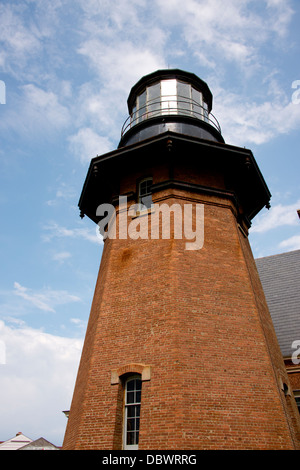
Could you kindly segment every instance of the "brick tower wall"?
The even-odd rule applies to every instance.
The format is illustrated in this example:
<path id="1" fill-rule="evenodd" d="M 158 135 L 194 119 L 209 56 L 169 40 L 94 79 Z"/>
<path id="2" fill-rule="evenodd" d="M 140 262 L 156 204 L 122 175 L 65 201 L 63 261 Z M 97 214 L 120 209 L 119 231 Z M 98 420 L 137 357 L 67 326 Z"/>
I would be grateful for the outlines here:
<path id="1" fill-rule="evenodd" d="M 204 244 L 202 249 L 193 252 L 185 249 L 186 240 L 169 239 L 149 240 L 128 240 L 106 239 L 105 244 L 67 427 L 63 449 L 122 449 L 124 379 L 128 373 L 137 372 L 142 374 L 142 395 L 139 449 L 291 449 L 297 447 L 297 421 L 290 413 L 288 399 L 283 390 L 283 383 L 288 383 L 284 367 L 248 242 L 238 227 L 236 208 L 230 198 L 175 189 L 167 189 L 153 193 L 153 202 L 173 204 L 204 204 Z M 122 181 L 120 187 L 135 190 L 136 175 Z M 216 175 L 209 177 L 209 181 L 222 187 L 222 178 Z M 183 178 L 192 178 L 192 171 Z"/>

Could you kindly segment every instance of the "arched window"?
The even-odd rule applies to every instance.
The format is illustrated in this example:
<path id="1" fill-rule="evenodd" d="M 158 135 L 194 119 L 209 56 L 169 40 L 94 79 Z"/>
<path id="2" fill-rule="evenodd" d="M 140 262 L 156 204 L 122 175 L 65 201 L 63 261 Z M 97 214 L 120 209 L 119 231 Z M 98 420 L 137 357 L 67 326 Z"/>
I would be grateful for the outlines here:
<path id="1" fill-rule="evenodd" d="M 144 208 L 141 206 L 145 206 L 147 209 L 151 207 L 152 203 L 152 181 L 153 181 L 151 177 L 147 177 L 149 178 L 145 178 L 139 182 L 138 189 L 138 203 L 140 206 L 142 210 Z"/>
<path id="2" fill-rule="evenodd" d="M 132 375 L 125 381 L 124 418 L 123 449 L 130 449 L 134 450 L 138 449 L 139 438 L 140 420 L 141 398 L 142 382 L 140 373 L 136 375 Z"/>

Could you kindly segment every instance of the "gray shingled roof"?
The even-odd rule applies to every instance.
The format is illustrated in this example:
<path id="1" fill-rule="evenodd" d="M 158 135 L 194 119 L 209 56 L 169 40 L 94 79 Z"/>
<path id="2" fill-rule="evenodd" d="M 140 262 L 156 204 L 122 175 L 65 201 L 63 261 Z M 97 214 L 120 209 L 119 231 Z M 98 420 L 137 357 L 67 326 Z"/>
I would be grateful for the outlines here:
<path id="1" fill-rule="evenodd" d="M 276 333 L 283 357 L 291 357 L 293 353 L 296 349 L 291 348 L 293 341 L 300 340 L 300 250 L 290 252 L 261 258 L 255 260 L 273 322 Z"/>

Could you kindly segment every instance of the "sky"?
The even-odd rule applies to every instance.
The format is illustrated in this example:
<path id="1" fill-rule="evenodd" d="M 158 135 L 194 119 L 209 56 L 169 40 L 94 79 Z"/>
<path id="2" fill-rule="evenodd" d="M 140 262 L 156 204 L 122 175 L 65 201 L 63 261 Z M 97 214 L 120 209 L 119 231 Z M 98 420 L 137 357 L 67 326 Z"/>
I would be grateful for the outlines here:
<path id="1" fill-rule="evenodd" d="M 92 220 L 79 217 L 78 201 L 91 158 L 117 148 L 123 123 L 128 116 L 127 98 L 131 88 L 141 77 L 158 69 L 177 68 L 192 72 L 208 83 L 213 95 L 213 113 L 219 121 L 226 143 L 251 149 L 272 195 L 270 210 L 263 209 L 253 221 L 249 238 L 255 258 L 300 249 L 300 222 L 296 212 L 300 207 L 299 177 L 300 111 L 300 2 L 296 0 L 139 0 L 0 0 L 0 200 L 1 220 L 0 243 L 0 441 L 7 440 L 20 431 L 32 439 L 43 437 L 57 445 L 62 445 L 67 420 L 62 411 L 69 410 L 103 247 Z"/>

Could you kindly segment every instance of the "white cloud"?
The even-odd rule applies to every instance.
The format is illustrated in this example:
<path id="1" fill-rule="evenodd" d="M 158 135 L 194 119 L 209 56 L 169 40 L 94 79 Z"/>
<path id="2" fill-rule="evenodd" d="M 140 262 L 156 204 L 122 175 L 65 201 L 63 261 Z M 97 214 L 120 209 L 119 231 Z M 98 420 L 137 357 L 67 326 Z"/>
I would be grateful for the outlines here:
<path id="1" fill-rule="evenodd" d="M 78 0 L 74 2 L 67 0 L 17 0 L 0 4 L 1 41 L 0 62 L 1 70 L 7 74 L 7 105 L 1 109 L 3 116 L 0 126 L 4 131 L 11 128 L 17 154 L 23 153 L 27 143 L 40 138 L 57 143 L 56 134 L 67 131 L 66 142 L 76 158 L 86 164 L 94 156 L 115 149 L 123 121 L 127 117 L 126 100 L 131 87 L 145 74 L 169 66 L 186 68 L 203 78 L 211 71 L 213 80 L 206 80 L 214 93 L 214 112 L 221 123 L 226 141 L 233 144 L 264 143 L 281 134 L 300 129 L 300 106 L 292 105 L 290 95 L 294 90 L 283 90 L 280 79 L 288 78 L 293 46 L 285 40 L 293 14 L 290 0 L 165 0 Z M 79 343 L 31 329 L 15 317 L 10 327 L 0 321 L 0 341 L 5 339 L 7 363 L 0 373 L 1 439 L 10 437 L 20 430 L 32 437 L 50 438 L 56 427 L 63 428 L 66 421 L 61 411 L 69 406 L 75 362 L 79 356 Z M 33 289 L 17 283 L 3 294 L 7 303 L 1 305 L 1 310 L 11 316 L 40 312 L 52 313 L 67 301 L 74 308 L 77 297 L 66 291 L 43 288 Z M 69 223 L 64 219 L 63 225 L 51 221 L 44 228 L 44 241 L 54 241 L 52 254 L 54 261 L 61 262 L 70 258 L 70 244 L 78 239 L 102 243 L 94 228 Z M 300 206 L 295 204 L 277 204 L 257 217 L 251 232 L 264 233 L 282 226 L 299 226 L 296 211 Z M 75 196 L 60 184 L 52 193 L 47 204 L 51 206 Z M 64 156 L 56 154 L 48 168 L 72 171 Z M 299 247 L 299 235 L 281 241 L 281 247 Z M 18 160 L 18 170 L 33 174 L 26 160 Z M 6 135 L 3 131 L 2 157 L 14 156 L 5 145 Z M 70 323 L 81 327 L 81 319 L 73 318 Z M 288 55 L 285 63 L 281 54 L 287 45 Z M 10 177 L 3 187 L 12 189 Z M 8 279 L 8 268 L 14 269 L 13 261 L 5 270 Z M 31 423 L 35 437 L 27 427 L 27 423 Z M 283 63 L 285 71 L 276 75 Z M 4 205 L 1 197 L 3 210 L 15 203 Z M 63 422 L 56 422 L 56 412 Z M 66 249 L 56 245 L 66 243 Z"/>
<path id="2" fill-rule="evenodd" d="M 100 17 L 102 19 L 110 19 L 116 29 L 123 29 L 126 23 L 137 23 L 138 19 L 137 8 L 142 9 L 146 6 L 148 0 L 114 0 L 113 8 L 110 0 L 78 0 L 79 3 L 85 15 L 85 19 L 90 21 L 94 20 L 96 25 Z"/>
<path id="3" fill-rule="evenodd" d="M 291 6 L 291 2 L 284 0 L 266 0 L 267 8 L 271 11 L 271 15 L 272 21 L 270 24 L 270 26 L 274 32 L 275 32 L 281 37 L 287 34 L 288 30 L 288 26 L 294 13 L 294 12 Z"/>
<path id="4" fill-rule="evenodd" d="M 68 109 L 59 103 L 59 98 L 53 91 L 46 91 L 32 84 L 22 86 L 24 93 L 24 105 L 26 108 L 27 112 L 33 120 L 35 125 L 41 120 L 52 127 L 60 128 L 65 126 L 69 123 L 70 117 Z"/>
<path id="5" fill-rule="evenodd" d="M 296 203 L 288 205 L 279 204 L 271 207 L 270 210 L 259 216 L 257 218 L 251 229 L 251 233 L 261 233 L 269 231 L 277 228 L 283 226 L 295 226 L 299 224 L 299 219 L 297 211 L 300 207 L 300 199 Z"/>
<path id="6" fill-rule="evenodd" d="M 121 125 L 119 116 L 125 114 L 125 103 L 130 89 L 140 77 L 150 72 L 167 66 L 167 60 L 188 54 L 198 59 L 201 66 L 211 67 L 218 70 L 218 74 L 213 81 L 220 84 L 220 77 L 226 64 L 234 63 L 244 74 L 247 78 L 259 70 L 262 79 L 266 72 L 263 48 L 266 43 L 276 37 L 282 39 L 287 32 L 293 13 L 290 0 L 255 0 L 256 8 L 251 0 L 228 0 L 224 9 L 224 2 L 220 0 L 186 0 L 183 7 L 181 0 L 154 0 L 155 8 L 148 9 L 145 2 L 116 1 L 115 8 L 110 8 L 109 2 L 96 2 L 91 0 L 81 4 L 85 14 L 84 28 L 86 38 L 78 48 L 78 52 L 86 58 L 92 70 L 96 71 L 101 84 L 98 94 L 87 84 L 81 88 L 81 109 L 79 115 L 82 119 L 83 126 L 101 130 L 101 134 L 108 136 L 112 142 L 118 139 Z M 275 79 L 271 80 L 265 98 L 258 96 L 256 102 L 249 102 L 244 96 L 222 90 L 218 84 L 219 93 L 214 96 L 215 107 L 213 111 L 220 122 L 226 142 L 243 146 L 248 143 L 264 144 L 281 133 L 285 133 L 298 128 L 300 124 L 300 106 L 296 107 L 292 105 L 290 97 L 284 93 Z M 75 145 L 79 141 L 77 152 L 83 155 L 79 144 L 86 148 L 84 131 L 80 131 L 71 138 Z M 96 28 L 97 21 L 101 21 L 105 27 L 101 29 Z M 107 142 L 102 135 L 100 139 L 105 150 Z M 95 140 L 92 135 L 90 141 Z"/>
<path id="7" fill-rule="evenodd" d="M 101 146 L 105 151 L 114 149 L 119 139 L 122 125 L 128 115 L 128 110 L 126 104 L 128 95 L 131 88 L 142 76 L 166 66 L 162 54 L 153 47 L 140 42 L 136 37 L 133 42 L 117 36 L 111 41 L 106 42 L 96 38 L 83 42 L 77 51 L 85 57 L 91 69 L 95 72 L 97 77 L 93 83 L 86 83 L 81 86 L 78 98 L 78 111 L 76 121 L 76 125 L 80 127 L 79 132 L 70 138 L 73 148 L 79 143 L 78 152 L 92 151 L 102 155 Z M 80 158 L 86 159 L 86 154 Z"/>
<path id="8" fill-rule="evenodd" d="M 165 66 L 165 61 L 159 53 L 153 49 L 132 41 L 125 41 L 120 37 L 118 42 L 115 38 L 114 44 L 108 44 L 96 39 L 87 41 L 81 45 L 78 52 L 88 58 L 91 64 L 98 73 L 103 81 L 104 86 L 108 88 L 113 99 L 115 93 L 118 98 L 120 91 L 127 94 L 130 89 L 140 77 L 161 67 Z"/>
<path id="9" fill-rule="evenodd" d="M 72 318 L 71 317 L 70 322 L 74 324 L 79 328 L 83 330 L 85 330 L 87 325 L 85 321 L 79 318 Z"/>
<path id="10" fill-rule="evenodd" d="M 179 27 L 182 32 L 182 36 L 189 46 L 195 50 L 197 55 L 197 50 L 201 50 L 207 66 L 210 62 L 215 67 L 220 66 L 217 57 L 225 57 L 228 62 L 232 62 L 244 69 L 250 66 L 256 68 L 259 55 L 259 49 L 274 33 L 281 37 L 285 35 L 293 13 L 291 9 L 289 0 L 279 1 L 227 0 L 225 5 L 223 0 L 186 0 L 183 5 L 180 0 L 155 0 L 160 12 L 161 23 Z M 255 12 L 254 2 L 260 11 Z"/>
<path id="11" fill-rule="evenodd" d="M 17 328 L 0 321 L 0 339 L 5 346 L 5 364 L 1 365 L 0 388 L 1 417 L 0 426 L 0 434 L 2 440 L 12 437 L 16 432 L 21 431 L 33 439 L 43 437 L 58 445 L 62 444 L 66 423 L 66 419 L 62 412 L 70 407 L 71 401 L 82 345 L 82 340 L 54 336 L 25 326 Z"/>
<path id="12" fill-rule="evenodd" d="M 62 290 L 54 290 L 47 288 L 42 289 L 39 291 L 35 291 L 21 285 L 16 281 L 14 284 L 14 294 L 20 297 L 34 306 L 40 310 L 48 312 L 55 312 L 55 307 L 59 305 L 63 305 L 72 302 L 76 302 L 81 301 L 79 297 Z"/>
<path id="13" fill-rule="evenodd" d="M 275 80 L 271 80 L 267 96 L 268 100 L 262 100 L 259 102 L 250 101 L 244 97 L 217 87 L 214 99 L 215 104 L 213 112 L 216 116 L 221 125 L 223 136 L 227 143 L 243 146 L 247 144 L 262 144 L 267 142 L 281 134 L 286 134 L 299 128 L 300 124 L 300 106 L 293 104 L 291 99 L 292 93 L 289 95 L 283 91 Z"/>
<path id="14" fill-rule="evenodd" d="M 53 256 L 53 260 L 60 262 L 58 263 L 63 263 L 64 261 L 68 259 L 72 256 L 70 252 L 65 251 L 63 252 L 59 252 L 54 254 Z"/>
<path id="15" fill-rule="evenodd" d="M 1 35 L 1 40 L 4 44 L 5 56 L 2 56 L 4 66 L 10 73 L 14 73 L 14 66 L 17 65 L 19 70 L 20 65 L 24 66 L 29 56 L 35 54 L 39 51 L 41 46 L 39 38 L 26 26 L 23 17 L 16 11 L 16 5 L 6 4 L 2 4 L 0 7 Z"/>
<path id="16" fill-rule="evenodd" d="M 83 11 L 82 26 L 82 40 L 77 48 L 77 52 L 87 65 L 89 70 L 93 73 L 95 78 L 81 86 L 79 95 L 77 120 L 80 128 L 92 128 L 101 136 L 105 135 L 116 142 L 120 137 L 121 127 L 128 114 L 126 103 L 128 94 L 132 86 L 143 76 L 157 69 L 166 67 L 164 48 L 168 34 L 165 28 L 160 26 L 153 8 L 146 0 L 116 0 L 112 9 L 111 2 L 89 0 L 80 2 Z"/>
<path id="17" fill-rule="evenodd" d="M 54 198 L 46 201 L 47 206 L 55 206 L 61 201 L 67 201 L 72 200 L 76 197 L 76 193 L 73 187 L 63 182 L 57 182 L 56 180 L 55 184 L 55 188 L 51 187 L 50 191 L 56 192 Z"/>
<path id="18" fill-rule="evenodd" d="M 59 31 L 64 31 L 60 26 L 60 18 L 59 14 L 60 10 L 63 6 L 61 0 L 53 0 L 50 2 L 43 0 L 37 0 L 26 2 L 17 0 L 13 2 L 1 2 L 0 9 L 1 39 L 2 47 L 1 62 L 5 72 L 8 72 L 18 80 L 22 78 L 31 81 L 38 81 L 41 77 L 45 78 L 47 75 L 47 67 L 50 75 L 60 59 L 57 52 L 55 42 L 48 39 L 57 39 Z M 46 62 L 43 61 L 44 53 L 47 58 Z"/>
<path id="19" fill-rule="evenodd" d="M 70 149 L 72 153 L 76 155 L 82 163 L 90 162 L 91 158 L 108 152 L 114 150 L 114 144 L 110 141 L 108 137 L 104 137 L 96 133 L 93 129 L 89 128 L 82 128 L 75 134 L 69 137 Z"/>
<path id="20" fill-rule="evenodd" d="M 264 58 L 261 47 L 275 36 L 282 38 L 287 32 L 293 13 L 290 0 L 227 0 L 225 9 L 223 0 L 186 0 L 183 6 L 180 0 L 156 0 L 150 5 L 144 0 L 115 0 L 113 9 L 109 0 L 78 0 L 79 14 L 74 14 L 73 20 L 81 32 L 74 44 L 74 49 L 85 58 L 90 69 L 97 73 L 92 88 L 88 83 L 81 85 L 79 94 L 72 104 L 76 111 L 71 119 L 78 129 L 70 138 L 72 151 L 77 154 L 82 161 L 86 162 L 94 152 L 101 154 L 114 147 L 111 143 L 119 138 L 122 116 L 127 117 L 126 100 L 130 88 L 142 76 L 157 69 L 166 67 L 169 59 L 188 54 L 199 59 L 199 64 L 218 69 L 219 77 L 225 60 L 229 65 L 232 61 L 247 74 L 263 66 Z M 270 140 L 276 133 L 298 128 L 300 112 L 289 105 L 265 101 L 261 104 L 249 103 L 237 104 L 238 96 L 232 102 L 225 96 L 227 104 L 233 109 L 230 115 L 229 106 L 222 126 L 225 132 L 229 116 L 232 124 L 227 133 L 229 140 L 235 134 L 235 143 L 252 142 L 260 144 Z M 18 13 L 18 8 L 6 5 L 1 8 L 5 26 L 2 40 L 8 45 L 15 43 L 15 50 L 24 50 L 38 58 L 42 48 L 54 59 L 54 52 L 44 40 L 57 34 L 53 20 L 62 21 L 62 1 L 49 2 L 39 1 L 31 3 L 32 9 L 28 11 L 36 21 L 25 22 L 23 12 L 28 10 L 26 5 Z M 19 132 L 23 127 L 25 135 L 30 126 L 32 131 L 42 126 L 58 130 L 71 123 L 69 110 L 59 100 L 71 95 L 71 81 L 60 80 L 60 91 L 54 93 L 30 84 L 23 87 L 25 101 L 22 108 L 6 118 L 6 126 L 15 124 Z M 64 60 L 63 54 L 56 54 L 60 62 Z M 39 13 L 46 11 L 44 16 Z M 53 73 L 57 72 L 53 66 Z"/>
<path id="21" fill-rule="evenodd" d="M 282 241 L 279 245 L 279 247 L 283 248 L 288 249 L 291 251 L 300 249 L 300 235 L 296 235 L 291 237 L 286 240 Z"/>
<path id="22" fill-rule="evenodd" d="M 48 242 L 57 237 L 60 238 L 75 238 L 73 239 L 81 238 L 99 244 L 103 243 L 103 239 L 100 234 L 98 234 L 99 230 L 97 224 L 93 230 L 86 228 L 74 228 L 70 229 L 62 226 L 54 222 L 52 222 L 42 228 L 46 232 L 42 239 L 46 242 Z"/>
<path id="23" fill-rule="evenodd" d="M 28 139 L 36 139 L 42 137 L 50 141 L 53 137 L 53 132 L 57 133 L 66 129 L 71 124 L 69 109 L 61 103 L 58 95 L 51 91 L 45 90 L 33 84 L 27 84 L 20 87 L 21 95 L 11 95 L 6 99 L 11 101 L 11 106 L 6 108 L 5 119 L 0 121 L 0 129 L 7 131 L 13 130 L 18 136 Z"/>

